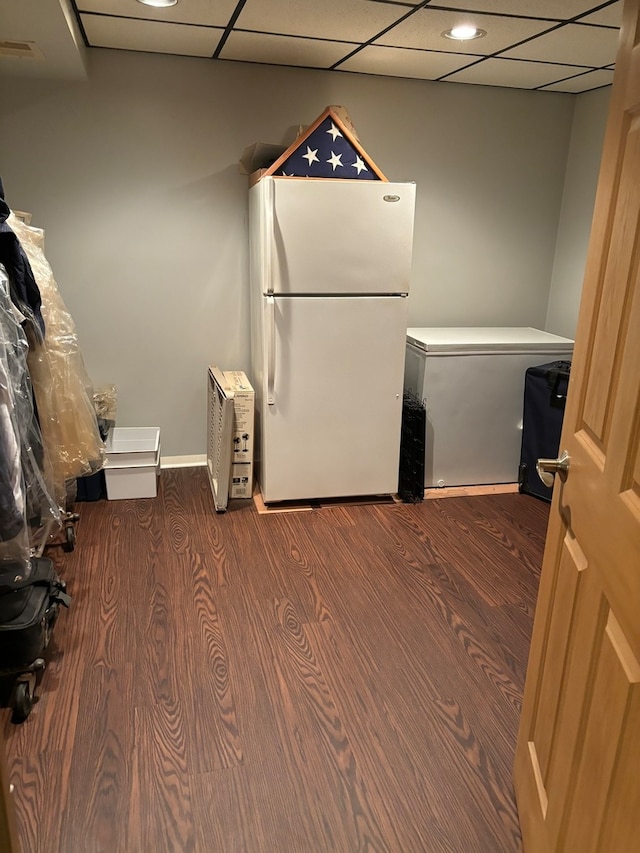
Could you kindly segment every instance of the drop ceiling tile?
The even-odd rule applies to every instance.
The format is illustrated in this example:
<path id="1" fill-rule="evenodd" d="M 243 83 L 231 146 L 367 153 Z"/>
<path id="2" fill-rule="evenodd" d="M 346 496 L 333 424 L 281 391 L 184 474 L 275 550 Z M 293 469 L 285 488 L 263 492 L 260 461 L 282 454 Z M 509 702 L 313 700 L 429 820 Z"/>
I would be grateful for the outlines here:
<path id="1" fill-rule="evenodd" d="M 455 73 L 446 78 L 446 82 L 453 82 L 530 89 L 551 83 L 572 73 L 578 73 L 583 69 L 560 65 L 493 58 Z"/>
<path id="2" fill-rule="evenodd" d="M 484 11 L 507 15 L 519 15 L 531 17 L 564 20 L 574 17 L 593 8 L 598 4 L 598 0 L 439 0 L 434 0 L 433 5 L 461 10 Z"/>
<path id="3" fill-rule="evenodd" d="M 544 91 L 553 91 L 578 93 L 612 84 L 613 80 L 613 71 L 607 70 L 600 70 L 596 71 L 591 71 L 576 77 L 556 83 L 544 87 Z"/>
<path id="4" fill-rule="evenodd" d="M 213 2 L 209 0 L 187 0 L 187 2 L 179 2 L 176 6 L 165 8 L 154 8 L 132 0 L 76 0 L 76 5 L 80 12 L 95 12 L 115 16 L 156 20 L 168 22 L 200 24 L 226 27 L 229 20 L 237 4 L 237 0 L 217 0 Z"/>
<path id="5" fill-rule="evenodd" d="M 580 23 L 591 23 L 606 26 L 620 27 L 622 22 L 622 9 L 623 5 L 622 0 L 619 0 L 611 5 L 580 19 Z"/>
<path id="6" fill-rule="evenodd" d="M 142 21 L 89 14 L 81 14 L 81 19 L 91 47 L 104 47 L 192 56 L 211 56 L 217 47 L 224 30 L 220 28 L 200 27 L 151 21 Z"/>
<path id="7" fill-rule="evenodd" d="M 269 0 L 248 0 L 236 23 L 236 28 L 290 35 L 359 42 L 369 40 L 410 10 L 394 4 L 370 2 L 366 0 L 325 0 L 321 3 L 313 0 Z"/>
<path id="8" fill-rule="evenodd" d="M 336 42 L 286 36 L 234 31 L 230 35 L 220 53 L 220 58 L 270 64 L 325 68 L 329 68 L 336 62 L 358 46 L 354 43 Z"/>
<path id="9" fill-rule="evenodd" d="M 619 32 L 615 29 L 608 29 L 577 24 L 569 24 L 512 49 L 505 51 L 504 56 L 522 59 L 535 59 L 550 62 L 560 62 L 585 66 L 605 66 L 615 61 Z"/>
<path id="10" fill-rule="evenodd" d="M 337 70 L 343 70 L 371 74 L 433 80 L 469 64 L 471 58 L 454 54 L 370 45 L 339 66 Z"/>
<path id="11" fill-rule="evenodd" d="M 378 39 L 374 43 L 388 46 L 409 47 L 473 55 L 481 55 L 498 51 L 539 33 L 553 26 L 553 22 L 537 21 L 481 15 L 473 15 L 473 23 L 478 27 L 487 31 L 487 35 L 479 39 L 463 42 L 444 38 L 441 33 L 457 25 L 470 22 L 469 16 L 455 11 L 442 11 L 426 8 L 419 11 Z"/>

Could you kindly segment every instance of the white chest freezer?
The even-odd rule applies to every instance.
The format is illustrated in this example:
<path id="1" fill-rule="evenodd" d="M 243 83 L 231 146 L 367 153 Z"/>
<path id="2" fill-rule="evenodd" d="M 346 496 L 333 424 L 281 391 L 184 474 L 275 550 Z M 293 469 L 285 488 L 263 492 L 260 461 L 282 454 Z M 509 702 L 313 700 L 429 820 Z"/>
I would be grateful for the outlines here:
<path id="1" fill-rule="evenodd" d="M 571 360 L 573 348 L 572 340 L 531 328 L 457 328 L 408 328 L 405 368 L 405 388 L 425 400 L 427 413 L 425 464 L 425 487 L 462 486 L 517 482 L 521 446 L 524 381 L 527 368 L 557 360 Z"/>

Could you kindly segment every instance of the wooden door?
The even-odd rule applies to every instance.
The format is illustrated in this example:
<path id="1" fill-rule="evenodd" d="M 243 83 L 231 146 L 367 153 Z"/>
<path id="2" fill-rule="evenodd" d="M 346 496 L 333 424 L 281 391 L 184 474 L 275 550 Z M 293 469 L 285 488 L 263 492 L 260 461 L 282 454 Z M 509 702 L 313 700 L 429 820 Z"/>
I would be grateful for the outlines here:
<path id="1" fill-rule="evenodd" d="M 626 0 L 597 196 L 561 447 L 570 454 L 570 468 L 565 482 L 556 478 L 515 763 L 515 787 L 526 853 L 591 853 L 629 853 L 640 848 L 640 133 L 640 93 L 639 0 Z"/>
<path id="2" fill-rule="evenodd" d="M 17 833 L 15 819 L 15 811 L 9 788 L 9 778 L 4 751 L 4 745 L 0 739 L 0 850 L 3 853 L 19 853 L 20 849 L 17 838 Z"/>

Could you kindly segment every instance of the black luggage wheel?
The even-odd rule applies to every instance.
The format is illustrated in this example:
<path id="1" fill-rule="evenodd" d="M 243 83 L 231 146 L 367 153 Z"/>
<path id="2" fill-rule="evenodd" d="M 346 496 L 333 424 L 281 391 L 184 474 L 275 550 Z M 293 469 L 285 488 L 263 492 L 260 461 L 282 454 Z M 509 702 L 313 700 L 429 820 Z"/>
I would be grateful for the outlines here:
<path id="1" fill-rule="evenodd" d="M 70 553 L 74 550 L 76 542 L 76 533 L 73 524 L 66 524 L 65 527 L 65 533 L 64 531 L 65 538 L 62 544 L 62 550 L 66 553 Z"/>
<path id="2" fill-rule="evenodd" d="M 21 673 L 16 682 L 13 693 L 11 702 L 12 712 L 11 722 L 15 724 L 19 724 L 25 721 L 28 717 L 32 709 L 35 702 L 35 691 L 37 676 L 37 671 L 45 669 L 45 662 L 42 658 L 38 658 L 34 662 L 25 672 Z"/>
<path id="3" fill-rule="evenodd" d="M 11 721 L 15 724 L 19 724 L 25 721 L 29 715 L 33 706 L 34 698 L 30 683 L 30 681 L 18 681 L 15 688 L 12 705 L 13 709 Z"/>

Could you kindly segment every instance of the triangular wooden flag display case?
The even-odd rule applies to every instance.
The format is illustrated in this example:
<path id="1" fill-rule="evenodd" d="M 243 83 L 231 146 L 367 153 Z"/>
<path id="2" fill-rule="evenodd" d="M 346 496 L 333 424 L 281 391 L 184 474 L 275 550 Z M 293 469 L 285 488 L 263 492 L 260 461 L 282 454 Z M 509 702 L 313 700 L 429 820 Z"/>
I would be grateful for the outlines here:
<path id="1" fill-rule="evenodd" d="M 259 177 L 271 176 L 317 178 L 353 179 L 387 181 L 385 176 L 363 149 L 353 130 L 349 128 L 347 119 L 340 115 L 342 108 L 328 106 L 310 127 L 301 134 Z"/>

